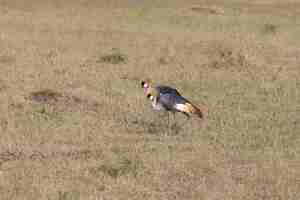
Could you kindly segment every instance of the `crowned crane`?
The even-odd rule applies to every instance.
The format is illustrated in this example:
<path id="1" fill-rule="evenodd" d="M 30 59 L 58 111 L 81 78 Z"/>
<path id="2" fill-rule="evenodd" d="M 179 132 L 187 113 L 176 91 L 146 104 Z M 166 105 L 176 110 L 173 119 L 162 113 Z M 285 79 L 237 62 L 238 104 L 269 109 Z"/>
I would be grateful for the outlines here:
<path id="1" fill-rule="evenodd" d="M 173 113 L 174 117 L 176 112 L 178 112 L 183 113 L 189 120 L 191 115 L 195 115 L 200 118 L 203 119 L 205 116 L 206 111 L 207 111 L 205 107 L 201 108 L 201 109 L 198 107 L 194 105 L 180 94 L 176 89 L 168 86 L 162 85 L 157 85 L 153 87 L 152 87 L 148 81 L 142 81 L 141 84 L 142 88 L 144 88 L 144 91 L 147 97 L 147 98 L 151 100 L 153 109 L 156 110 L 161 110 Z M 168 115 L 168 124 L 169 122 L 169 113 Z"/>

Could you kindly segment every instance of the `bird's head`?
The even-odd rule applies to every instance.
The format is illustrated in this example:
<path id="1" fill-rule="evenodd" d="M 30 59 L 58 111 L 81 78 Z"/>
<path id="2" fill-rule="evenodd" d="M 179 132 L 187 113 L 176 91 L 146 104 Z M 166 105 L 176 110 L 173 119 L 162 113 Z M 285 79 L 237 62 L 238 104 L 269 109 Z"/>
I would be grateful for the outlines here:
<path id="1" fill-rule="evenodd" d="M 144 91 L 147 95 L 148 91 L 148 89 L 149 91 L 151 87 L 150 84 L 150 80 L 145 80 L 141 81 L 141 86 L 144 90 Z"/>
<path id="2" fill-rule="evenodd" d="M 150 86 L 150 81 L 148 80 L 145 80 L 141 81 L 141 84 L 142 88 L 149 88 Z"/>
<path id="3" fill-rule="evenodd" d="M 143 88 L 147 98 L 151 100 L 151 101 L 155 99 L 154 98 L 158 96 L 158 92 L 155 88 L 151 87 L 150 80 L 148 79 L 141 81 L 141 87 Z"/>

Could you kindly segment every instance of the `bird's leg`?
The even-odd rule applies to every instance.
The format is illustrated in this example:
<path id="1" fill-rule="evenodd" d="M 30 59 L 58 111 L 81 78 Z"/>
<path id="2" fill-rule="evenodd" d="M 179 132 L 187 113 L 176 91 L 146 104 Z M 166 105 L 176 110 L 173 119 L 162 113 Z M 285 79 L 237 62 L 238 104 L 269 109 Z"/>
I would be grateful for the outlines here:
<path id="1" fill-rule="evenodd" d="M 172 112 L 173 116 L 174 123 L 176 124 L 176 121 L 175 112 Z"/>
<path id="2" fill-rule="evenodd" d="M 189 114 L 185 114 L 187 118 L 186 117 L 186 122 L 185 123 L 191 119 L 189 118 L 191 118 Z"/>
<path id="3" fill-rule="evenodd" d="M 170 116 L 169 112 L 167 112 L 168 118 L 168 122 L 166 123 L 168 123 L 167 127 L 168 131 L 167 133 L 169 133 L 171 129 L 170 124 Z"/>
<path id="4" fill-rule="evenodd" d="M 172 124 L 170 126 L 170 131 L 173 133 L 171 134 L 176 134 L 177 128 L 177 124 L 175 114 L 175 112 L 172 112 L 173 120 Z"/>
<path id="5" fill-rule="evenodd" d="M 176 123 L 175 112 L 172 112 L 172 117 L 173 115 L 172 119 L 173 117 L 173 121 L 170 127 L 171 127 L 171 129 L 176 126 Z"/>

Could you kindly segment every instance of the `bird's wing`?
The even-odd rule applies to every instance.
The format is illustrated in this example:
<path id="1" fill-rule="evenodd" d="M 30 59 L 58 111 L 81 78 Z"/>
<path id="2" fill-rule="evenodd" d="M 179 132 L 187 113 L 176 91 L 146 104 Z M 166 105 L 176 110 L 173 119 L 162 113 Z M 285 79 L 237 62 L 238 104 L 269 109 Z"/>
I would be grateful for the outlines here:
<path id="1" fill-rule="evenodd" d="M 176 95 L 181 96 L 179 92 L 174 88 L 168 86 L 160 85 L 158 86 L 156 86 L 155 89 L 161 94 L 172 94 Z"/>
<path id="2" fill-rule="evenodd" d="M 179 104 L 184 104 L 188 102 L 186 99 L 179 95 L 172 93 L 160 93 L 160 94 L 158 98 L 159 103 L 160 103 L 165 107 L 170 110 L 174 110 L 176 106 L 174 105 Z"/>
<path id="3" fill-rule="evenodd" d="M 157 101 L 165 107 L 166 109 L 171 110 L 173 109 L 175 101 L 174 102 L 174 98 L 172 94 L 173 93 L 160 93 L 158 97 L 157 96 Z"/>

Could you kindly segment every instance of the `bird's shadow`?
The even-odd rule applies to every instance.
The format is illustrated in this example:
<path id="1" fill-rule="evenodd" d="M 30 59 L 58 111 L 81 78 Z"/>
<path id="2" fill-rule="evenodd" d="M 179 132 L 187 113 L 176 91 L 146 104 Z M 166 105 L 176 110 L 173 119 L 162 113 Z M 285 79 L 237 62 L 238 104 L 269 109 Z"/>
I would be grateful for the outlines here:
<path id="1" fill-rule="evenodd" d="M 162 123 L 165 121 L 161 120 L 161 121 L 147 122 L 142 125 L 145 131 L 145 133 L 149 134 L 158 135 L 165 135 L 172 136 L 179 135 L 182 130 L 183 130 L 183 126 L 178 124 L 178 123 L 175 122 L 171 124 Z"/>
<path id="2" fill-rule="evenodd" d="M 168 134 L 173 135 L 179 135 L 180 133 L 183 129 L 183 125 L 180 125 L 176 122 L 172 124 L 169 128 L 170 129 L 170 133 Z"/>
<path id="3" fill-rule="evenodd" d="M 140 116 L 132 116 L 128 117 L 124 117 L 121 124 L 126 128 L 128 132 L 134 132 L 140 134 L 159 135 L 163 135 L 174 136 L 180 134 L 183 129 L 184 125 L 180 125 L 178 122 L 174 121 L 170 123 L 168 123 L 167 118 L 165 115 L 161 115 L 157 116 L 154 118 L 151 117 L 147 119 L 144 117 Z"/>
<path id="4" fill-rule="evenodd" d="M 165 135 L 172 136 L 179 135 L 183 129 L 184 125 L 177 122 L 175 117 L 172 118 L 170 114 L 169 116 L 168 113 L 160 113 L 150 120 L 152 121 L 147 121 L 147 123 L 144 123 L 145 132 L 150 134 L 161 135 Z"/>

